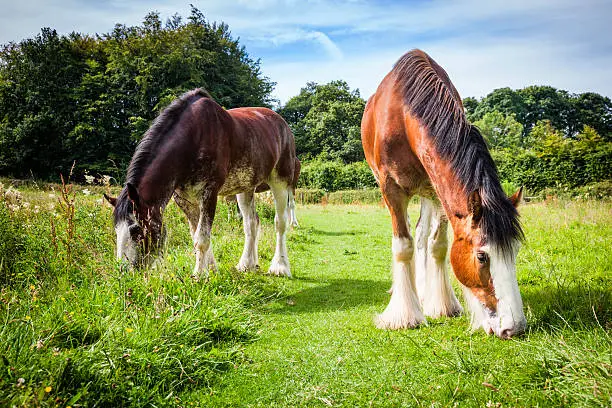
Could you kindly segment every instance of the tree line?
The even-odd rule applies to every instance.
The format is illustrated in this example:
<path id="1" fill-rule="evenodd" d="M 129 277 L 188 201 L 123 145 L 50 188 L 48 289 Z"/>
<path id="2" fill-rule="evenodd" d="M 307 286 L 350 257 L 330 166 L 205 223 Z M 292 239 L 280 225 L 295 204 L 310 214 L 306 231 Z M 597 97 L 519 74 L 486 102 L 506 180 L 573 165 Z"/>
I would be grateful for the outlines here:
<path id="1" fill-rule="evenodd" d="M 522 185 L 535 192 L 547 188 L 565 187 L 572 188 L 598 182 L 609 181 L 612 177 L 612 100 L 593 92 L 574 94 L 548 86 L 530 86 L 519 90 L 507 88 L 497 89 L 479 100 L 469 97 L 462 100 L 467 118 L 479 128 L 491 150 L 502 180 L 518 185 Z M 364 159 L 360 143 L 359 129 L 365 103 L 356 89 L 352 91 L 345 81 L 334 81 L 323 85 L 308 83 L 297 96 L 293 97 L 279 110 L 295 133 L 299 157 L 311 160 L 303 166 L 302 186 L 330 191 L 347 188 L 375 187 L 375 181 L 365 166 L 356 164 Z"/>
<path id="2" fill-rule="evenodd" d="M 176 14 L 163 24 L 157 12 L 148 14 L 141 25 L 133 27 L 117 24 L 110 33 L 92 36 L 76 33 L 61 36 L 53 29 L 45 28 L 34 38 L 3 45 L 0 50 L 0 174 L 20 177 L 57 178 L 60 172 L 66 174 L 76 161 L 76 173 L 109 174 L 121 179 L 137 143 L 158 112 L 184 91 L 203 86 L 223 107 L 256 106 L 271 106 L 271 94 L 274 84 L 262 74 L 259 61 L 253 59 L 232 35 L 227 24 L 209 23 L 197 8 L 193 7 L 187 20 Z"/>
<path id="3" fill-rule="evenodd" d="M 75 162 L 75 174 L 110 175 L 120 182 L 137 143 L 160 110 L 185 91 L 202 86 L 225 108 L 245 106 L 272 106 L 275 102 L 270 95 L 275 84 L 262 73 L 259 60 L 253 59 L 232 35 L 227 24 L 210 22 L 193 6 L 186 20 L 176 14 L 163 23 L 157 13 L 149 13 L 139 26 L 116 25 L 110 33 L 94 36 L 75 33 L 61 35 L 45 27 L 37 37 L 0 46 L 0 175 L 56 179 L 60 173 L 66 174 Z M 612 103 L 609 98 L 592 92 L 574 94 L 548 86 L 531 86 L 519 90 L 500 88 L 480 99 L 466 98 L 463 102 L 467 118 L 479 127 L 491 149 L 503 180 L 526 186 L 533 190 L 561 186 L 573 187 L 611 179 L 612 145 Z M 309 83 L 277 110 L 289 124 L 295 135 L 297 152 L 304 163 L 300 186 L 328 190 L 375 187 L 375 182 L 364 160 L 360 137 L 360 123 L 366 101 L 342 79 L 325 84 Z"/>

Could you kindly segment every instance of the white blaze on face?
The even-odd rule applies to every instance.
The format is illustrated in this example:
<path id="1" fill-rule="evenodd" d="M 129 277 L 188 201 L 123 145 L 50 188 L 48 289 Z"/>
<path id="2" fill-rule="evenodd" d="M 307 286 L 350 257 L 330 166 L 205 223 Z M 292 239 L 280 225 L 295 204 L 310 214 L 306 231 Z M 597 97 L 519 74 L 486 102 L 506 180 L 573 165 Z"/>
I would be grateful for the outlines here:
<path id="1" fill-rule="evenodd" d="M 131 238 L 129 230 L 129 225 L 127 220 L 123 220 L 116 225 L 115 229 L 117 237 L 117 252 L 116 252 L 118 260 L 126 259 L 132 264 L 136 262 L 137 260 L 138 253 L 136 244 Z"/>
<path id="2" fill-rule="evenodd" d="M 502 338 L 509 338 L 525 331 L 526 321 L 523 311 L 523 305 L 516 277 L 516 256 L 520 245 L 516 243 L 513 247 L 511 254 L 504 255 L 499 248 L 486 246 L 479 248 L 490 256 L 490 272 L 497 301 L 497 310 L 495 314 L 487 310 L 468 288 L 464 288 L 465 297 L 472 312 L 472 326 L 476 328 L 482 326 L 486 333 L 494 334 Z"/>
<path id="3" fill-rule="evenodd" d="M 499 337 L 508 338 L 516 334 L 522 333 L 526 327 L 526 320 L 523 311 L 523 304 L 518 285 L 516 274 L 516 257 L 520 245 L 518 242 L 513 246 L 511 254 L 503 254 L 501 250 L 497 247 L 491 247 L 489 251 L 490 263 L 490 271 L 495 291 L 495 295 L 498 301 L 496 316 L 492 317 L 490 321 L 492 328 Z"/>

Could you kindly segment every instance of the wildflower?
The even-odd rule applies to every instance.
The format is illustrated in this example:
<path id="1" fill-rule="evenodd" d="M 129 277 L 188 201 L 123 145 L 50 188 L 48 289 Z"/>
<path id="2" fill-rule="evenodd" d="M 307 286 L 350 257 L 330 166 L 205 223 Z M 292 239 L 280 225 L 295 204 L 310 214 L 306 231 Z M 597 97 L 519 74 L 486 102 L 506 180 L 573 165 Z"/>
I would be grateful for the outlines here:
<path id="1" fill-rule="evenodd" d="M 34 208 L 34 213 L 39 213 L 40 209 L 40 206 L 39 205 L 35 205 Z"/>
<path id="2" fill-rule="evenodd" d="M 26 317 L 25 315 L 25 320 L 27 321 L 31 320 L 31 318 L 28 314 Z"/>
<path id="3" fill-rule="evenodd" d="M 17 386 L 19 387 L 23 387 L 25 383 L 25 379 L 21 377 L 17 380 Z"/>
<path id="4" fill-rule="evenodd" d="M 52 199 L 55 198 L 55 194 L 54 193 L 50 193 L 49 192 L 48 197 Z"/>
<path id="5" fill-rule="evenodd" d="M 31 284 L 30 287 L 31 290 L 34 290 L 35 289 L 35 285 Z"/>
<path id="6" fill-rule="evenodd" d="M 101 182 L 103 185 L 108 186 L 110 185 L 111 176 L 107 175 L 102 175 Z"/>
<path id="7" fill-rule="evenodd" d="M 86 180 L 87 185 L 88 184 L 93 184 L 95 180 L 95 177 L 90 175 L 86 175 L 84 176 Z"/>
<path id="8" fill-rule="evenodd" d="M 90 190 L 86 188 L 87 189 L 83 189 L 82 191 L 84 195 L 91 195 L 91 191 Z"/>
<path id="9" fill-rule="evenodd" d="M 30 203 L 28 202 L 24 202 L 23 204 L 22 202 L 22 206 L 25 210 L 26 209 L 30 207 Z"/>
<path id="10" fill-rule="evenodd" d="M 51 386 L 47 386 L 46 388 L 45 386 L 45 391 L 46 393 L 50 393 L 52 391 L 52 387 Z"/>
<path id="11" fill-rule="evenodd" d="M 133 331 L 133 329 L 131 328 L 125 328 L 125 331 L 128 333 L 132 333 Z"/>

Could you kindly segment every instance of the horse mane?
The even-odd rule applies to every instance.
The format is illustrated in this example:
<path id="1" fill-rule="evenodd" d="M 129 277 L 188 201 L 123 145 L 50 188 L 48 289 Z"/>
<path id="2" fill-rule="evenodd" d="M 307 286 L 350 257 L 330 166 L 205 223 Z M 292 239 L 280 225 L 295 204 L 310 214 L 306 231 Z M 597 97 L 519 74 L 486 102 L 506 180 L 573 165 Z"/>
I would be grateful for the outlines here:
<path id="1" fill-rule="evenodd" d="M 212 98 L 206 90 L 198 88 L 185 93 L 175 100 L 160 113 L 146 132 L 138 144 L 129 165 L 127 172 L 126 182 L 137 187 L 148 166 L 154 157 L 156 152 L 163 143 L 168 132 L 176 125 L 185 109 L 198 100 L 202 98 Z M 114 213 L 114 218 L 115 224 L 119 221 L 127 218 L 129 214 L 133 212 L 133 205 L 131 201 L 128 197 L 127 189 L 125 186 L 118 197 Z"/>
<path id="2" fill-rule="evenodd" d="M 451 168 L 461 183 L 467 196 L 477 190 L 481 196 L 483 213 L 479 223 L 485 241 L 499 246 L 504 253 L 509 254 L 514 240 L 523 240 L 524 236 L 517 211 L 502 189 L 495 164 L 491 157 L 483 137 L 477 127 L 469 123 L 465 115 L 460 97 L 443 68 L 421 50 L 412 50 L 401 57 L 395 64 L 392 71 L 400 88 L 405 106 L 426 128 L 436 150 L 441 157 L 449 161 Z"/>

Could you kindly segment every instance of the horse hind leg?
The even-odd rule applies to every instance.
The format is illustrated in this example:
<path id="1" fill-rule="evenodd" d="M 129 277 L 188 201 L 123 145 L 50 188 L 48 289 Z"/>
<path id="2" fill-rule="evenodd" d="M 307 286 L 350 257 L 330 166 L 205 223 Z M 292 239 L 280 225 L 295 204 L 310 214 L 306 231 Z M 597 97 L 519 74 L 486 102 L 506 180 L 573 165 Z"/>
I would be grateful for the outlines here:
<path id="1" fill-rule="evenodd" d="M 269 183 L 274 197 L 276 213 L 275 216 L 276 242 L 276 246 L 275 253 L 270 266 L 268 273 L 272 275 L 281 276 L 286 276 L 291 277 L 290 267 L 286 243 L 286 233 L 288 221 L 288 213 L 287 209 L 288 205 L 289 191 L 287 184 L 282 182 Z"/>
<path id="2" fill-rule="evenodd" d="M 259 226 L 260 224 L 258 214 L 257 216 L 254 196 L 254 192 L 245 192 L 237 195 L 238 205 L 243 216 L 243 225 L 245 236 L 244 249 L 241 257 L 236 267 L 238 270 L 242 271 L 255 270 L 258 266 L 258 240 Z"/>
<path id="3" fill-rule="evenodd" d="M 294 189 L 290 187 L 288 190 L 288 201 L 289 221 L 291 226 L 294 227 L 299 227 L 299 225 L 295 212 L 295 196 Z"/>
<path id="4" fill-rule="evenodd" d="M 424 285 L 420 288 L 419 296 L 421 300 L 424 314 L 433 318 L 444 316 L 452 317 L 462 313 L 462 308 L 456 297 L 450 282 L 447 270 L 446 261 L 448 249 L 448 220 L 439 207 L 434 204 L 431 200 L 426 199 L 422 199 L 422 211 L 425 210 L 429 215 L 429 228 L 427 239 L 425 262 L 425 273 L 426 273 Z"/>
<path id="5" fill-rule="evenodd" d="M 397 185 L 388 183 L 382 188 L 384 199 L 391 214 L 393 230 L 392 248 L 393 258 L 393 281 L 390 301 L 384 312 L 377 317 L 376 324 L 379 328 L 388 329 L 398 329 L 415 327 L 425 321 L 415 289 L 414 264 L 414 243 L 409 231 L 409 219 L 407 215 L 407 205 L 409 197 Z"/>

